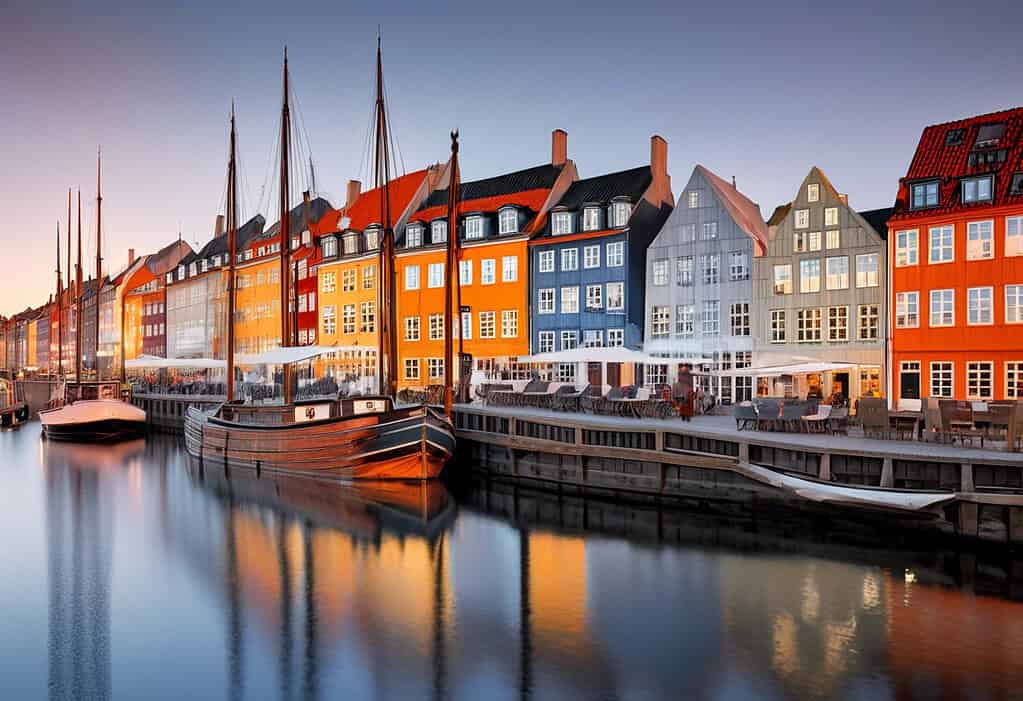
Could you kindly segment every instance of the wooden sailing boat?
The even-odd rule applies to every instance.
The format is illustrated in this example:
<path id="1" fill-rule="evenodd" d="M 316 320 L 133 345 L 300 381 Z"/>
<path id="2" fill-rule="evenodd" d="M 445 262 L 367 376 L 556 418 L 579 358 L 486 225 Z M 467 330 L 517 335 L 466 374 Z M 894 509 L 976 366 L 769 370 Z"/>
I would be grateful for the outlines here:
<path id="1" fill-rule="evenodd" d="M 38 413 L 47 439 L 81 442 L 107 442 L 137 437 L 145 431 L 146 413 L 122 398 L 122 380 L 102 381 L 99 369 L 100 292 L 102 284 L 101 227 L 101 162 L 98 155 L 97 164 L 97 247 L 96 270 L 96 380 L 88 383 L 81 380 L 81 357 L 80 350 L 82 297 L 81 272 L 81 215 L 79 195 L 79 252 L 77 276 L 76 367 L 75 383 L 65 383 L 63 406 Z"/>
<path id="2" fill-rule="evenodd" d="M 455 439 L 449 418 L 426 406 L 394 407 L 396 344 L 393 321 L 380 323 L 381 381 L 385 394 L 330 400 L 293 401 L 289 361 L 292 338 L 288 308 L 290 297 L 290 234 L 288 188 L 290 125 L 287 56 L 285 51 L 281 141 L 280 194 L 282 348 L 271 352 L 284 366 L 284 404 L 258 406 L 234 402 L 233 334 L 237 215 L 234 116 L 231 123 L 231 152 L 228 170 L 228 326 L 227 381 L 229 401 L 210 413 L 189 407 L 184 426 L 187 451 L 202 460 L 247 468 L 348 479 L 387 479 L 426 480 L 436 478 L 454 453 Z M 389 141 L 382 85 L 380 46 L 377 42 L 376 175 L 383 193 L 381 217 L 384 227 L 380 248 L 381 308 L 393 317 L 395 307 L 393 234 L 389 210 L 387 148 Z"/>

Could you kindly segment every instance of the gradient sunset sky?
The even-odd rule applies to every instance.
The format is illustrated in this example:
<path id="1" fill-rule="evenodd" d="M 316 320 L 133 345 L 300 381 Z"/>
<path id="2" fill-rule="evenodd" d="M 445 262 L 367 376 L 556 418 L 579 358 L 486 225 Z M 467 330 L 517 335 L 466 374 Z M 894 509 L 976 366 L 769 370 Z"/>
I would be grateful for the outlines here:
<path id="1" fill-rule="evenodd" d="M 1023 75 L 1020 71 L 1022 2 L 993 0 L 977 6 L 944 0 L 903 2 L 777 3 L 588 2 L 570 6 L 554 2 L 468 3 L 394 2 L 59 2 L 7 0 L 0 9 L 0 94 L 4 111 L 0 140 L 3 225 L 0 231 L 0 315 L 43 303 L 54 288 L 54 224 L 65 219 L 67 187 L 82 187 L 88 270 L 93 268 L 96 148 L 103 145 L 104 251 L 106 269 L 123 267 L 129 247 L 149 253 L 181 235 L 194 245 L 206 243 L 224 195 L 229 103 L 234 98 L 238 114 L 244 219 L 254 213 L 270 168 L 279 108 L 281 48 L 288 44 L 294 87 L 315 165 L 318 193 L 339 204 L 348 178 L 368 179 L 363 154 L 372 106 L 376 31 L 381 27 L 392 126 L 408 171 L 447 159 L 450 129 L 460 128 L 463 177 L 471 180 L 547 162 L 552 128 L 569 132 L 569 151 L 583 178 L 648 162 L 650 134 L 659 133 L 669 141 L 669 167 L 676 195 L 697 162 L 730 178 L 769 215 L 775 205 L 789 200 L 811 165 L 818 164 L 858 210 L 890 205 L 924 125 L 1023 104 Z"/>

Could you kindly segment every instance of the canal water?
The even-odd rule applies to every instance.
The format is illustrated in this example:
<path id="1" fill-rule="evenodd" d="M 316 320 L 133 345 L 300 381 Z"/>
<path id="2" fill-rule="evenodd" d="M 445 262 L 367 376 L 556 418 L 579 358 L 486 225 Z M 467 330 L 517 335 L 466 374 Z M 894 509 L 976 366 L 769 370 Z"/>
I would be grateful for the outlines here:
<path id="1" fill-rule="evenodd" d="M 0 435 L 0 699 L 513 699 L 1002 699 L 1023 697 L 1023 566 L 1004 554 L 886 547 L 864 532 L 738 513 L 630 507 L 467 480 L 454 486 L 342 486 L 192 465 L 175 438 L 163 437 L 106 447 L 46 444 L 36 423 Z"/>

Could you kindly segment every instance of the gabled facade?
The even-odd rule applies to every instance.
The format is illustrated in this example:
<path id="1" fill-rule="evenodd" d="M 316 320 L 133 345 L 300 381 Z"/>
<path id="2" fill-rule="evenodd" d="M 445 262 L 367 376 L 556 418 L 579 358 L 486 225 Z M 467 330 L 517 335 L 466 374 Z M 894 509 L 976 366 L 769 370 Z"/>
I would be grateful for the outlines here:
<path id="1" fill-rule="evenodd" d="M 753 389 L 752 377 L 721 377 L 713 372 L 752 365 L 753 290 L 752 277 L 753 258 L 765 252 L 768 234 L 759 206 L 704 166 L 697 165 L 680 195 L 678 204 L 646 252 L 646 309 L 644 349 L 650 354 L 675 359 L 664 369 L 654 369 L 655 381 L 671 380 L 680 362 L 691 361 L 705 374 L 697 375 L 703 389 L 726 402 L 750 399 Z"/>
<path id="2" fill-rule="evenodd" d="M 486 179 L 460 183 L 458 230 L 449 234 L 459 236 L 459 270 L 462 306 L 469 309 L 457 315 L 464 351 L 473 356 L 473 367 L 491 375 L 524 376 L 526 371 L 518 366 L 518 357 L 529 354 L 528 309 L 528 240 L 545 224 L 547 211 L 562 197 L 576 177 L 575 164 L 567 158 L 567 134 L 557 129 L 553 135 L 551 163 Z M 399 388 L 442 384 L 444 376 L 444 341 L 447 330 L 443 327 L 447 229 L 447 173 L 440 184 L 405 224 L 397 239 L 397 272 L 398 298 L 397 319 Z"/>
<path id="3" fill-rule="evenodd" d="M 785 388 L 800 396 L 819 387 L 824 397 L 838 390 L 847 398 L 883 394 L 882 368 L 885 363 L 886 314 L 885 291 L 886 252 L 884 223 L 890 214 L 890 209 L 859 213 L 849 206 L 847 196 L 839 193 L 818 167 L 812 167 L 792 202 L 778 209 L 769 223 L 769 237 L 765 255 L 754 260 L 753 309 L 754 363 L 757 367 L 787 365 L 813 361 L 847 363 L 853 366 L 848 370 L 791 378 L 800 385 Z M 775 393 L 765 382 L 760 393 Z"/>
<path id="4" fill-rule="evenodd" d="M 897 398 L 943 397 L 977 400 L 1023 398 L 1023 107 L 925 127 L 906 176 L 901 178 L 894 214 L 889 223 L 892 328 L 891 337 L 892 395 Z"/>
<path id="5" fill-rule="evenodd" d="M 175 270 L 179 262 L 194 252 L 187 243 L 179 239 L 155 253 L 144 257 L 143 262 L 125 283 L 124 310 L 124 335 L 125 359 L 132 359 L 144 354 L 157 357 L 167 357 L 166 330 L 167 275 Z"/>
<path id="6" fill-rule="evenodd" d="M 667 144 L 660 136 L 651 137 L 649 165 L 575 181 L 548 213 L 543 229 L 530 241 L 531 351 L 539 353 L 583 347 L 620 346 L 635 348 L 642 346 L 646 250 L 675 205 L 666 168 Z M 565 381 L 576 367 L 570 364 L 559 371 Z M 621 383 L 620 376 L 609 379 L 612 385 Z"/>

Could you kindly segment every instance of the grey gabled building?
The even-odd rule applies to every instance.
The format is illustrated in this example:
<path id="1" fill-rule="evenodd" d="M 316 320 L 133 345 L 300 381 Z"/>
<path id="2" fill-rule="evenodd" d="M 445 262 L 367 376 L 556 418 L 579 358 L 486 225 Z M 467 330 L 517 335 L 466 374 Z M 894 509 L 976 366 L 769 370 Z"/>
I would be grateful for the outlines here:
<path id="1" fill-rule="evenodd" d="M 802 397 L 818 388 L 825 398 L 838 390 L 848 398 L 883 393 L 886 326 L 886 222 L 891 210 L 855 211 L 816 165 L 809 171 L 793 201 L 776 209 L 768 223 L 769 236 L 766 254 L 754 261 L 755 367 L 787 367 L 820 362 L 850 364 L 848 368 L 825 372 L 796 372 L 762 378 L 758 390 L 761 394 L 791 393 Z"/>
<path id="2" fill-rule="evenodd" d="M 751 274 L 754 257 L 763 252 L 768 233 L 758 205 L 738 191 L 734 183 L 729 183 L 697 164 L 671 215 L 649 247 L 646 256 L 646 308 L 644 350 L 649 354 L 672 359 L 660 367 L 650 366 L 647 373 L 672 382 L 681 362 L 693 361 L 702 388 L 726 403 L 751 398 L 753 377 L 719 374 L 752 365 L 753 337 L 753 290 Z"/>

